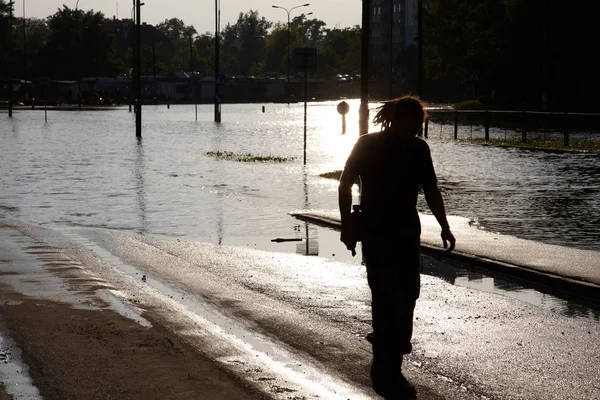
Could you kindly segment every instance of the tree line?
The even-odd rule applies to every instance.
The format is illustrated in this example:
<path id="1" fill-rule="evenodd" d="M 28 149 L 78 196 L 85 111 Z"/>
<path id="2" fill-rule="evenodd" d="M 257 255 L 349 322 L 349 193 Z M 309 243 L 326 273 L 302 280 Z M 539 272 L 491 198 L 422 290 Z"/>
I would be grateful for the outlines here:
<path id="1" fill-rule="evenodd" d="M 0 76 L 6 76 L 10 67 L 12 75 L 24 78 L 76 79 L 80 77 L 99 76 L 114 76 L 130 73 L 132 67 L 133 27 L 131 20 L 117 20 L 106 18 L 102 12 L 76 10 L 65 6 L 45 19 L 14 17 L 10 27 L 7 0 L 0 0 L 0 52 L 2 59 L 0 66 Z M 236 23 L 228 23 L 220 33 L 220 71 L 231 75 L 254 76 L 261 77 L 270 72 L 285 74 L 287 65 L 288 37 L 287 24 L 273 23 L 260 16 L 257 10 L 240 13 Z M 143 75 L 162 75 L 174 70 L 193 71 L 203 76 L 213 76 L 215 68 L 215 34 L 207 32 L 199 34 L 194 27 L 177 18 L 170 18 L 155 26 L 143 25 L 141 36 L 141 62 Z M 360 27 L 328 29 L 323 21 L 308 18 L 303 14 L 294 18 L 290 25 L 290 49 L 301 46 L 318 48 L 321 68 L 319 76 L 332 77 L 340 73 L 357 74 L 360 70 Z"/>
<path id="2" fill-rule="evenodd" d="M 594 13 L 582 11 L 582 7 L 549 0 L 428 0 L 424 2 L 423 29 L 424 69 L 425 74 L 423 98 L 440 101 L 476 99 L 500 108 L 576 111 L 596 111 L 600 102 L 595 90 L 600 86 L 595 60 L 599 47 L 594 30 Z M 28 79 L 74 79 L 90 76 L 116 76 L 130 73 L 132 65 L 133 27 L 132 21 L 109 19 L 101 12 L 77 10 L 64 6 L 45 19 L 15 17 L 9 25 L 7 0 L 0 0 L 0 78 L 10 75 Z M 227 24 L 219 33 L 220 56 L 219 71 L 230 75 L 263 77 L 275 73 L 286 74 L 288 57 L 288 24 L 268 21 L 254 10 L 239 14 L 237 21 Z M 193 71 L 201 76 L 215 76 L 215 32 L 198 33 L 194 27 L 177 18 L 170 18 L 154 26 L 142 25 L 141 62 L 144 76 L 161 75 L 178 70 Z M 318 49 L 319 69 L 315 76 L 330 78 L 345 74 L 352 76 L 360 74 L 361 52 L 361 27 L 330 28 L 321 20 L 302 14 L 292 20 L 289 27 L 290 48 L 313 47 Z M 399 93 L 415 92 L 418 71 L 416 46 L 412 44 L 405 49 L 396 49 L 393 59 L 395 72 L 393 85 Z M 373 88 L 389 86 L 386 75 L 371 69 L 371 78 L 378 77 Z"/>

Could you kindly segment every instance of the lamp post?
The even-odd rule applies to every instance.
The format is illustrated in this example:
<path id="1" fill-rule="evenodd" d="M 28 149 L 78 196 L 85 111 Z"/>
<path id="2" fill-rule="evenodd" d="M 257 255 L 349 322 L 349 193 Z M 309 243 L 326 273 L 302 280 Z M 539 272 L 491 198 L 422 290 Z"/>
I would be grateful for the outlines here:
<path id="1" fill-rule="evenodd" d="M 12 101 L 13 89 L 13 81 L 11 72 L 12 66 L 12 60 L 11 60 L 9 61 L 8 70 L 8 116 L 12 119 L 13 113 Z M 13 54 L 13 38 L 12 29 L 13 7 L 13 1 L 11 0 L 9 2 L 9 50 L 10 58 L 12 59 Z"/>
<path id="2" fill-rule="evenodd" d="M 276 8 L 284 10 L 287 14 L 287 79 L 288 85 L 290 82 L 290 15 L 291 11 L 297 8 L 310 6 L 309 2 L 305 4 L 296 6 L 289 9 L 289 10 L 283 7 L 275 5 L 272 5 L 273 8 Z"/>
<path id="3" fill-rule="evenodd" d="M 418 75 L 417 92 L 418 96 L 422 98 L 423 94 L 423 79 L 424 75 L 423 60 L 423 0 L 418 0 L 418 17 L 417 15 L 418 23 L 418 32 L 417 36 L 418 40 L 418 62 L 417 60 L 418 68 Z"/>
<path id="4" fill-rule="evenodd" d="M 198 105 L 196 99 L 196 93 L 195 89 L 196 89 L 194 73 L 194 65 L 193 60 L 194 56 L 193 49 L 193 39 L 195 39 L 199 37 L 200 36 L 197 36 L 193 37 L 191 34 L 189 38 L 190 48 L 190 59 L 191 75 L 192 97 L 194 101 L 195 105 L 195 114 L 196 122 L 198 119 Z"/>
<path id="5" fill-rule="evenodd" d="M 219 92 L 219 83 L 220 79 L 219 72 L 219 66 L 220 60 L 219 58 L 220 52 L 219 48 L 220 44 L 220 0 L 215 0 L 215 67 L 214 108 L 214 121 L 220 123 L 221 121 L 221 98 Z"/>
<path id="6" fill-rule="evenodd" d="M 136 83 L 135 88 L 135 102 L 136 126 L 136 137 L 141 140 L 142 134 L 142 102 L 141 79 L 141 6 L 145 5 L 139 0 L 134 0 L 135 10 L 135 47 L 134 51 L 135 57 L 135 79 Z"/>
<path id="7" fill-rule="evenodd" d="M 77 67 L 78 67 L 78 107 L 80 110 L 82 106 L 81 97 L 81 63 L 79 60 Z M 81 47 L 80 28 L 80 24 L 78 10 L 78 6 L 79 0 L 77 0 L 75 10 L 75 12 L 77 20 L 77 46 L 79 50 Z M 80 60 L 80 58 L 77 59 Z"/>
<path id="8" fill-rule="evenodd" d="M 370 42 L 369 38 L 370 32 L 370 28 L 371 0 L 362 0 L 362 19 L 361 42 L 361 101 L 359 109 L 359 135 L 364 135 L 368 133 L 369 123 L 369 110 L 368 106 L 369 90 L 369 52 Z"/>

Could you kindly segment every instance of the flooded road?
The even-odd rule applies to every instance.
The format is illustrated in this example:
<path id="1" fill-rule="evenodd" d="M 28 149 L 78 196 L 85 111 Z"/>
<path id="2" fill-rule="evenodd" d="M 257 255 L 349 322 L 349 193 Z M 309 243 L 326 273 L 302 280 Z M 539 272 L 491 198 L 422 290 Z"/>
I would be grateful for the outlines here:
<path id="1" fill-rule="evenodd" d="M 27 249 L 44 245 L 46 250 L 30 252 L 29 259 L 39 258 L 40 263 L 29 263 L 29 271 L 9 276 L 9 284 L 29 296 L 75 301 L 82 295 L 93 301 L 92 292 L 77 290 L 78 284 L 94 285 L 97 295 L 112 298 L 107 306 L 141 324 L 145 321 L 168 326 L 173 334 L 185 340 L 248 383 L 265 391 L 273 399 L 305 398 L 348 399 L 374 399 L 369 389 L 368 372 L 370 348 L 364 337 L 370 330 L 370 297 L 364 269 L 359 262 L 341 262 L 326 258 L 264 251 L 234 246 L 170 239 L 107 229 L 71 228 L 49 230 L 23 226 L 18 241 Z M 415 313 L 414 350 L 405 363 L 404 373 L 417 387 L 420 399 L 581 399 L 592 399 L 598 391 L 599 333 L 597 318 L 575 317 L 527 303 L 518 298 L 470 287 L 467 282 L 491 287 L 489 278 L 447 270 L 437 276 L 423 275 L 421 295 Z M 52 246 L 58 246 L 54 258 L 84 267 L 86 280 L 73 276 L 59 284 L 53 283 L 62 275 L 47 260 Z M 428 257 L 425 271 L 448 267 Z M 18 245 L 6 257 L 10 260 Z M 14 267 L 9 260 L 4 268 Z"/>
<path id="2" fill-rule="evenodd" d="M 44 122 L 43 111 L 19 110 L 12 120 L 4 119 L 0 124 L 0 213 L 47 226 L 81 226 L 119 229 L 219 243 L 254 237 L 258 231 L 265 236 L 285 237 L 295 232 L 297 222 L 287 214 L 296 209 L 333 210 L 337 208 L 337 182 L 318 177 L 321 173 L 342 169 L 345 160 L 358 136 L 357 101 L 351 100 L 347 134 L 341 135 L 341 119 L 335 110 L 336 102 L 308 104 L 307 166 L 302 165 L 303 133 L 303 109 L 301 104 L 267 104 L 265 113 L 255 104 L 224 105 L 222 125 L 213 123 L 212 105 L 200 105 L 197 122 L 193 105 L 144 107 L 143 141 L 137 142 L 134 132 L 134 115 L 125 107 L 111 111 L 49 112 L 49 123 Z M 467 218 L 478 228 L 532 240 L 600 251 L 600 187 L 597 154 L 560 154 L 501 148 L 454 142 L 447 125 L 445 131 L 432 122 L 428 140 L 449 213 Z M 221 160 L 205 155 L 212 150 L 296 158 L 286 163 L 249 163 Z M 461 136 L 466 135 L 470 127 L 462 126 Z M 422 201 L 419 209 L 427 211 Z"/>
<path id="3" fill-rule="evenodd" d="M 298 221 L 288 213 L 298 209 L 335 210 L 337 206 L 337 183 L 317 175 L 341 168 L 358 135 L 356 113 L 351 112 L 346 136 L 339 133 L 342 125 L 333 102 L 309 105 L 308 164 L 302 165 L 302 105 L 267 105 L 263 115 L 260 105 L 224 105 L 223 124 L 214 125 L 211 106 L 200 106 L 199 122 L 194 121 L 194 106 L 146 107 L 144 138 L 137 142 L 133 129 L 133 117 L 125 108 L 106 112 L 54 112 L 46 125 L 40 112 L 22 111 L 0 125 L 0 218 L 31 223 L 26 231 L 35 245 L 53 244 L 84 269 L 92 283 L 109 306 L 139 323 L 147 320 L 130 311 L 141 309 L 246 381 L 263 388 L 275 398 L 370 398 L 367 369 L 371 350 L 363 337 L 370 331 L 370 298 L 360 254 L 352 258 L 339 242 L 337 232 Z M 476 272 L 425 257 L 422 293 L 416 309 L 414 350 L 406 364 L 406 374 L 425 394 L 423 399 L 589 399 L 599 392 L 599 313 L 597 307 L 496 276 Z M 600 250 L 598 156 L 586 154 L 556 154 L 470 145 L 431 135 L 429 141 L 450 214 L 468 219 L 474 228 L 570 247 Z M 56 279 L 53 269 L 43 264 L 31 276 L 3 275 L 3 280 L 38 298 L 58 294 L 68 299 L 77 291 Z M 246 163 L 218 160 L 205 154 L 213 150 L 296 158 L 285 163 Z M 49 282 L 56 291 L 42 290 Z M 273 242 L 277 237 L 294 241 Z"/>

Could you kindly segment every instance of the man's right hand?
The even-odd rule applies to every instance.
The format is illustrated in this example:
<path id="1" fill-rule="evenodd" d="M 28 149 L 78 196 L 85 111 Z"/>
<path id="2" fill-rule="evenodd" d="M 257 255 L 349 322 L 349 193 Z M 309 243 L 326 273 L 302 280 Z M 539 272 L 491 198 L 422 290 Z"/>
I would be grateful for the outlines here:
<path id="1" fill-rule="evenodd" d="M 443 246 L 446 250 L 446 252 L 451 252 L 454 250 L 456 241 L 455 237 L 454 237 L 449 228 L 445 229 L 442 229 L 441 236 L 443 242 Z M 449 242 L 449 247 L 448 245 Z"/>
<path id="2" fill-rule="evenodd" d="M 342 229 L 340 239 L 346 246 L 347 249 L 352 252 L 352 256 L 356 256 L 356 246 L 357 242 L 356 237 L 354 231 L 351 227 L 342 227 Z"/>

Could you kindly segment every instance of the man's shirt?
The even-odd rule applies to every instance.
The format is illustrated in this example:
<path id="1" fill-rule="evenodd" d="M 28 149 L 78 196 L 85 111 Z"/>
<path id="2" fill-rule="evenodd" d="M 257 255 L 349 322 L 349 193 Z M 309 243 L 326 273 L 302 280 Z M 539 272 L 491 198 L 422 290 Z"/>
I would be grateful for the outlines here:
<path id="1" fill-rule="evenodd" d="M 358 140 L 346 162 L 345 169 L 360 176 L 361 180 L 361 207 L 365 221 L 365 236 L 420 236 L 421 228 L 418 213 L 416 208 L 419 185 L 435 184 L 437 180 L 432 161 L 429 147 L 425 141 L 416 137 L 402 141 L 385 132 L 380 132 L 361 136 Z"/>

